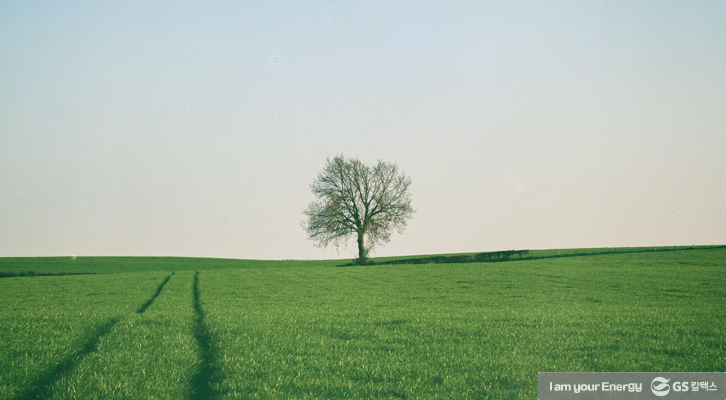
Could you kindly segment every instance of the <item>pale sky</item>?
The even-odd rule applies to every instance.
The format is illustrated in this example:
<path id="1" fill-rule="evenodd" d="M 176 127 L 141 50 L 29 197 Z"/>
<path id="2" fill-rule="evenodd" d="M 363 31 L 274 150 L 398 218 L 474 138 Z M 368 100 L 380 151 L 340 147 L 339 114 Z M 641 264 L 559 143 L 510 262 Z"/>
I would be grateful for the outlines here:
<path id="1" fill-rule="evenodd" d="M 624 1 L 520 2 L 490 1 L 446 2 L 353 1 L 349 2 L 119 2 L 3 2 L 0 6 L 0 256 L 137 255 L 281 259 L 356 258 L 355 240 L 339 251 L 316 248 L 301 229 L 302 211 L 314 198 L 309 187 L 329 157 L 341 154 L 372 164 L 379 159 L 396 163 L 412 180 L 411 191 L 415 213 L 405 232 L 370 254 L 379 256 L 551 248 L 713 244 L 726 244 L 726 1 Z"/>

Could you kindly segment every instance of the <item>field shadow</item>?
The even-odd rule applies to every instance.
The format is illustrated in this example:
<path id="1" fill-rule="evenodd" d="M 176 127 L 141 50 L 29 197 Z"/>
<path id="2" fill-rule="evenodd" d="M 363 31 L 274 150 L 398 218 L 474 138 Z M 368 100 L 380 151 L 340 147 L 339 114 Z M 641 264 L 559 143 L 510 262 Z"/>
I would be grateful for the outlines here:
<path id="1" fill-rule="evenodd" d="M 89 354 L 96 351 L 101 338 L 110 332 L 110 331 L 119 321 L 118 317 L 110 320 L 96 328 L 90 335 L 79 351 L 65 358 L 61 363 L 50 369 L 40 376 L 24 391 L 15 396 L 12 400 L 33 400 L 47 398 L 50 390 L 55 382 L 65 375 L 73 371 L 82 360 Z"/>
<path id="2" fill-rule="evenodd" d="M 48 276 L 53 277 L 58 276 L 81 275 L 94 275 L 97 273 L 91 272 L 46 272 L 24 271 L 19 272 L 5 271 L 0 271 L 0 278 L 21 277 L 29 277 Z"/>
<path id="3" fill-rule="evenodd" d="M 200 304 L 198 283 L 199 279 L 199 272 L 195 272 L 193 287 L 193 293 L 195 316 L 194 336 L 198 344 L 200 351 L 200 365 L 193 377 L 191 384 L 192 394 L 191 398 L 194 400 L 208 400 L 218 398 L 216 387 L 220 378 L 220 372 L 217 366 L 217 350 L 211 337 L 209 330 L 204 321 L 204 312 Z"/>
<path id="4" fill-rule="evenodd" d="M 154 295 L 136 311 L 139 314 L 144 313 L 149 306 L 151 306 L 151 305 L 160 294 L 164 287 L 169 281 L 170 279 L 174 274 L 174 272 L 172 272 L 159 286 L 156 291 Z"/>

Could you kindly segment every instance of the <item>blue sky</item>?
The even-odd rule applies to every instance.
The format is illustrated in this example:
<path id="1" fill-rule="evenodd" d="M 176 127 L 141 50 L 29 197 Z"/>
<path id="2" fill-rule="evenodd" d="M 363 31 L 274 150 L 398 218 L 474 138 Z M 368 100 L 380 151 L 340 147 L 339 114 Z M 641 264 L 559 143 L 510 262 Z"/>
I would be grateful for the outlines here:
<path id="1" fill-rule="evenodd" d="M 726 113 L 726 4 L 719 2 L 441 2 L 236 2 L 125 2 L 121 4 L 16 2 L 0 5 L 0 256 L 40 255 L 161 255 L 278 259 L 355 258 L 355 243 L 339 252 L 315 248 L 301 229 L 302 211 L 313 198 L 309 186 L 328 158 L 340 154 L 374 164 L 378 159 L 394 162 L 411 178 L 414 216 L 403 235 L 394 234 L 390 243 L 373 251 L 373 256 L 520 249 L 726 243 Z"/>

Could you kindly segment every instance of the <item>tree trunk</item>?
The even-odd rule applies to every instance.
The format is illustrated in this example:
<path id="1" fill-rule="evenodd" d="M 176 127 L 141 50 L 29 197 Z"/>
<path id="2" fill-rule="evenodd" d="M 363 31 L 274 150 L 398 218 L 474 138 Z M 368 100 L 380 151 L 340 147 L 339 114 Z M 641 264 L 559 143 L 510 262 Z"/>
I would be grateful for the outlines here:
<path id="1" fill-rule="evenodd" d="M 365 253 L 364 242 L 364 232 L 362 231 L 358 231 L 358 236 L 357 241 L 358 245 L 359 257 L 358 261 L 362 264 L 364 264 L 366 260 L 367 256 Z"/>

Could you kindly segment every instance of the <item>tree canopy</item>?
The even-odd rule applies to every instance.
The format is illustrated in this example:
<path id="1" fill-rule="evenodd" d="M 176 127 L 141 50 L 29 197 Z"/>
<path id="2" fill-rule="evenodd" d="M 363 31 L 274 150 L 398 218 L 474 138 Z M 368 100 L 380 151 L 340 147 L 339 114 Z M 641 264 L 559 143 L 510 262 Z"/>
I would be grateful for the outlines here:
<path id="1" fill-rule="evenodd" d="M 302 212 L 307 218 L 303 220 L 302 225 L 310 239 L 316 242 L 318 247 L 326 247 L 331 244 L 338 249 L 341 244 L 347 244 L 349 238 L 356 237 L 358 246 L 358 262 L 365 263 L 369 253 L 375 246 L 389 241 L 392 229 L 402 233 L 415 210 L 411 206 L 410 192 L 411 178 L 400 172 L 395 164 L 378 160 L 377 165 L 369 166 L 354 158 L 346 159 L 340 155 L 326 161 L 326 165 L 311 185 L 312 191 L 318 200 L 312 202 Z M 367 236 L 367 243 L 363 241 Z"/>

